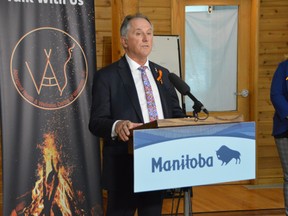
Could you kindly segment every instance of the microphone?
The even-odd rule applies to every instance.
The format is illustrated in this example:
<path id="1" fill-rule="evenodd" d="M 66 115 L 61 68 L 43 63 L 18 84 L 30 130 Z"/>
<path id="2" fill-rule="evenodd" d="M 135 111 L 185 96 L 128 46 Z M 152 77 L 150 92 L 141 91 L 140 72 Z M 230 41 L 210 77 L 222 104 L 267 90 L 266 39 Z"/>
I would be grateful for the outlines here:
<path id="1" fill-rule="evenodd" d="M 194 104 L 193 108 L 196 113 L 198 113 L 202 111 L 208 115 L 209 114 L 208 110 L 204 107 L 202 103 L 194 97 L 190 91 L 190 88 L 186 82 L 185 82 L 179 77 L 175 74 L 170 72 L 168 76 L 170 81 L 174 86 L 182 95 L 186 95 L 191 99 L 193 100 Z"/>

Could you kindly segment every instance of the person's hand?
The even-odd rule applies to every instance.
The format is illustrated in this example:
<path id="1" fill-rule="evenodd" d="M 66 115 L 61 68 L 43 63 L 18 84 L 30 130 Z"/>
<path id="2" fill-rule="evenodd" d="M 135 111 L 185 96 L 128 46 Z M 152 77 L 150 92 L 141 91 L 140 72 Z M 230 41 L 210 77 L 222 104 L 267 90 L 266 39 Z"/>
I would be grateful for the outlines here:
<path id="1" fill-rule="evenodd" d="M 117 134 L 119 139 L 123 141 L 128 141 L 129 139 L 130 134 L 130 130 L 134 128 L 142 125 L 142 123 L 134 123 L 128 120 L 121 120 L 117 122 L 115 127 L 115 131 Z"/>

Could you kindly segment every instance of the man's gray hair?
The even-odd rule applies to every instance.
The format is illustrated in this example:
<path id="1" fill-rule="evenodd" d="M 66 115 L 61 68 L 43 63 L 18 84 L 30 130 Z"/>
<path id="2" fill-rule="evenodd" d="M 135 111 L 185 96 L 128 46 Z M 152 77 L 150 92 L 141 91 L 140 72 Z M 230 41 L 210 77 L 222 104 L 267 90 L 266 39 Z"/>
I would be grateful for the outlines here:
<path id="1" fill-rule="evenodd" d="M 153 26 L 151 22 L 148 17 L 140 13 L 136 13 L 135 15 L 127 15 L 124 19 L 121 25 L 120 29 L 120 33 L 121 37 L 123 37 L 127 36 L 128 31 L 130 27 L 130 21 L 133 19 L 138 18 L 142 18 L 148 21 L 150 24 L 152 28 L 153 31 Z"/>

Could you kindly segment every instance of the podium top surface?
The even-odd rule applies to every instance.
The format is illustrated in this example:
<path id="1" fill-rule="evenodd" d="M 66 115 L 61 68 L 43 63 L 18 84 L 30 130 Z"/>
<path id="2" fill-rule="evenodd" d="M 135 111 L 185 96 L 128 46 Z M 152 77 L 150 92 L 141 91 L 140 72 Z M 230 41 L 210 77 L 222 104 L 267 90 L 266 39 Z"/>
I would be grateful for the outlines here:
<path id="1" fill-rule="evenodd" d="M 214 124 L 232 123 L 239 122 L 243 122 L 243 115 L 232 115 L 228 116 L 211 116 L 204 120 L 192 118 L 179 118 L 163 119 L 159 119 L 155 121 L 148 123 L 133 129 L 142 129 L 155 128 L 174 127 L 186 126 Z"/>

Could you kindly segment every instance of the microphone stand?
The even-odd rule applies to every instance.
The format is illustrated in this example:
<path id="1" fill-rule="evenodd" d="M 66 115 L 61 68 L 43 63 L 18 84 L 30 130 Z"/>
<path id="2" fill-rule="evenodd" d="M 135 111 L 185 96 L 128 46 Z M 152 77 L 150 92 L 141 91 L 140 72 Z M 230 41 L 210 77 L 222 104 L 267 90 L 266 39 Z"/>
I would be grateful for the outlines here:
<path id="1" fill-rule="evenodd" d="M 191 199 L 192 195 L 192 187 L 184 187 L 186 188 L 181 188 L 181 192 L 182 190 L 184 193 L 184 216 L 188 216 L 193 215 Z M 194 104 L 192 108 L 193 110 L 193 115 L 191 116 L 186 116 L 190 118 L 195 118 L 195 121 L 197 121 L 199 120 L 198 113 L 200 113 L 202 110 L 204 108 L 202 103 L 195 98 L 194 99 Z M 209 114 L 207 110 L 205 111 L 204 111 L 207 115 L 207 117 L 202 120 L 204 120 L 208 118 Z M 184 109 L 186 114 L 185 104 L 184 103 L 183 110 L 184 112 Z"/>
<path id="2" fill-rule="evenodd" d="M 191 197 L 192 191 L 192 187 L 185 187 L 187 188 L 182 188 L 182 189 L 184 192 L 184 216 L 191 216 L 193 215 L 192 210 Z"/>
<path id="3" fill-rule="evenodd" d="M 201 103 L 202 102 L 197 103 L 194 103 L 194 106 L 192 107 L 193 111 L 192 115 L 187 115 L 187 113 L 185 117 L 188 118 L 194 118 L 194 121 L 202 120 L 206 120 L 209 116 L 209 112 L 208 115 L 206 112 L 206 116 L 205 118 L 201 118 L 201 120 L 198 116 L 198 112 L 199 114 L 202 110 L 203 106 Z M 182 109 L 185 114 L 187 112 L 183 110 L 185 109 Z"/>
<path id="4" fill-rule="evenodd" d="M 197 100 L 196 102 L 195 100 L 193 107 L 192 106 L 193 110 L 193 117 L 197 119 L 198 121 L 199 117 L 198 119 L 198 113 L 200 113 L 202 109 L 202 105 L 203 107 L 202 103 Z"/>
<path id="5" fill-rule="evenodd" d="M 184 192 L 184 216 L 191 216 L 193 215 L 192 210 L 191 198 L 192 192 L 192 187 L 181 188 Z M 202 109 L 203 106 L 202 103 L 197 100 L 196 100 L 192 108 L 193 108 L 193 116 L 196 120 L 200 119 L 198 117 L 198 113 L 200 113 Z"/>

